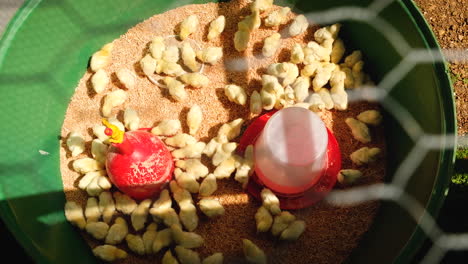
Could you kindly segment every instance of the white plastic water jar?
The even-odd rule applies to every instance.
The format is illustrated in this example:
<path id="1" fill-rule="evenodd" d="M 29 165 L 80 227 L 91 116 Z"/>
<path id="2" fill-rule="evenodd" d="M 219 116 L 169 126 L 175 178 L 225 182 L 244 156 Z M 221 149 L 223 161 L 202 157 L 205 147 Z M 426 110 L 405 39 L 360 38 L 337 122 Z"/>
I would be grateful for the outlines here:
<path id="1" fill-rule="evenodd" d="M 268 121 L 263 131 L 256 141 L 254 149 L 255 165 L 255 171 L 259 179 L 267 187 L 275 192 L 286 194 L 296 194 L 304 192 L 316 183 L 320 178 L 326 166 L 328 139 L 327 128 L 319 116 L 311 111 L 300 107 L 289 107 L 276 112 Z"/>

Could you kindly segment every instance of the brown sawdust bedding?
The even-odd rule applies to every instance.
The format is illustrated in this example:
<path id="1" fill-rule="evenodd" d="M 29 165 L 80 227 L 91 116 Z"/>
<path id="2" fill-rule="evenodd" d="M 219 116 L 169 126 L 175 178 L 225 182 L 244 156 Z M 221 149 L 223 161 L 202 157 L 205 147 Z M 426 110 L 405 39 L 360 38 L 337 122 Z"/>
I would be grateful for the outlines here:
<path id="1" fill-rule="evenodd" d="M 275 56 L 263 61 L 257 54 L 261 53 L 263 39 L 278 29 L 269 29 L 262 27 L 254 32 L 248 49 L 242 54 L 234 49 L 232 39 L 240 18 L 249 14 L 246 1 L 233 1 L 229 3 L 194 5 L 184 6 L 152 17 L 130 29 L 126 34 L 115 40 L 110 63 L 106 68 L 107 73 L 112 73 L 121 68 L 125 68 L 136 71 L 138 75 L 135 88 L 128 91 L 128 98 L 124 105 L 113 111 L 121 117 L 123 108 L 134 108 L 141 118 L 141 127 L 151 127 L 163 119 L 180 119 L 185 133 L 189 131 L 185 121 L 188 108 L 194 104 L 201 105 L 204 117 L 203 125 L 196 135 L 200 140 L 206 142 L 217 133 L 218 128 L 223 124 L 239 117 L 247 119 L 247 125 L 252 119 L 247 106 L 243 107 L 227 101 L 222 88 L 229 83 L 235 83 L 245 88 L 248 95 L 253 91 L 261 89 L 260 78 L 264 71 L 264 67 L 276 61 L 285 61 L 289 59 L 289 51 L 295 41 L 305 43 L 313 39 L 313 33 L 318 27 L 313 25 L 306 33 L 294 38 L 283 39 L 282 47 Z M 239 184 L 232 179 L 218 181 L 218 191 L 212 196 L 219 199 L 226 209 L 225 215 L 216 219 L 208 219 L 199 212 L 200 223 L 195 232 L 205 237 L 205 244 L 197 250 L 202 258 L 217 252 L 224 253 L 226 263 L 238 263 L 243 261 L 241 238 L 249 238 L 266 252 L 270 263 L 342 263 L 357 245 L 362 235 L 368 230 L 379 207 L 378 202 L 368 202 L 353 207 L 339 208 L 322 201 L 309 208 L 293 211 L 297 218 L 307 221 L 306 232 L 295 242 L 290 243 L 278 241 L 269 234 L 256 234 L 254 215 L 260 204 L 244 192 Z M 174 35 L 174 27 L 190 14 L 197 14 L 200 22 L 200 29 L 189 37 L 204 46 L 223 46 L 224 58 L 213 66 L 205 66 L 204 72 L 210 79 L 210 87 L 203 89 L 188 89 L 188 99 L 182 103 L 175 102 L 169 98 L 167 91 L 156 86 L 143 76 L 137 64 L 147 51 L 148 43 L 156 36 Z M 92 140 L 92 132 L 90 128 L 101 122 L 100 107 L 105 93 L 97 95 L 93 94 L 89 81 L 92 73 L 88 70 L 81 79 L 67 110 L 62 130 L 62 138 L 66 137 L 70 131 L 80 131 L 88 142 Z M 364 110 L 378 109 L 378 105 L 365 102 L 352 103 L 347 111 L 323 111 L 318 114 L 335 134 L 342 152 L 343 168 L 355 168 L 348 155 L 364 145 L 354 139 L 344 121 L 348 117 L 354 117 Z M 84 207 L 86 203 L 87 194 L 76 187 L 81 176 L 70 169 L 72 159 L 62 147 L 60 155 L 63 185 L 67 200 L 75 201 Z M 364 185 L 381 182 L 384 176 L 384 162 L 378 162 L 366 167 L 360 167 L 365 176 L 357 185 Z M 210 42 L 206 39 L 208 24 L 219 15 L 226 15 L 226 27 L 220 38 Z M 124 241 L 119 247 L 129 252 L 129 257 L 117 263 L 159 263 L 165 250 L 155 255 L 137 256 L 129 251 Z M 380 147 L 385 153 L 385 146 L 382 126 L 372 129 L 373 142 L 365 146 Z M 103 243 L 83 232 L 83 236 L 92 248 Z M 114 77 L 106 92 L 119 89 Z M 232 66 L 243 64 L 248 71 L 232 71 Z M 80 158 L 90 154 L 88 143 L 87 150 Z M 130 232 L 134 232 L 129 223 Z"/>

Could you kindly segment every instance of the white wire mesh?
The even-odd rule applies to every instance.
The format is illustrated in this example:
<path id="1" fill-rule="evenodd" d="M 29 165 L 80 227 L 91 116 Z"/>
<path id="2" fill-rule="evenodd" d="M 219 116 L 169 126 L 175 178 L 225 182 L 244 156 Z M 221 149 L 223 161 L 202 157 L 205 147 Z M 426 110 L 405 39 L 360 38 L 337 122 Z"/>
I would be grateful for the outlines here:
<path id="1" fill-rule="evenodd" d="M 349 206 L 373 200 L 382 200 L 391 201 L 397 204 L 409 213 L 428 237 L 432 240 L 433 246 L 425 256 L 421 263 L 438 263 L 449 250 L 468 250 L 468 233 L 454 234 L 444 232 L 437 224 L 435 220 L 418 201 L 405 192 L 405 187 L 427 153 L 432 150 L 453 149 L 456 135 L 433 135 L 425 132 L 407 109 L 391 96 L 392 89 L 416 66 L 425 63 L 448 62 L 468 63 L 468 51 L 459 49 L 442 50 L 443 56 L 437 50 L 412 48 L 398 30 L 379 16 L 380 12 L 397 0 L 375 0 L 367 7 L 358 7 L 352 6 L 335 8 L 319 12 L 305 13 L 308 19 L 320 24 L 328 24 L 344 20 L 354 20 L 367 23 L 383 34 L 396 51 L 403 59 L 375 85 L 379 88 L 371 87 L 363 87 L 349 92 L 350 101 L 370 100 L 379 102 L 390 115 L 397 120 L 403 129 L 413 141 L 415 145 L 398 167 L 391 182 L 353 188 L 346 190 L 338 190 L 331 192 L 327 199 L 329 203 L 339 206 Z M 0 35 L 15 10 L 21 5 L 23 1 L 13 0 L 2 0 L 0 16 Z M 237 61 L 226 61 L 227 66 L 232 65 L 234 71 L 243 71 L 246 64 L 243 57 Z M 169 9 L 193 2 L 189 0 L 173 1 Z M 459 146 L 468 146 L 468 138 L 458 138 Z M 246 59 L 257 60 L 256 56 Z"/>

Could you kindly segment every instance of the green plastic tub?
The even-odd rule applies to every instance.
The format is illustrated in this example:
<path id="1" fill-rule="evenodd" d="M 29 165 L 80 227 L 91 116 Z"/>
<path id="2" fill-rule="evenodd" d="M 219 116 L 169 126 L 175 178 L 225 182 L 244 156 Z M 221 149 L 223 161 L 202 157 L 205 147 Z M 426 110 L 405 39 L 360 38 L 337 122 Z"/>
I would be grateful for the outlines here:
<path id="1" fill-rule="evenodd" d="M 64 197 L 59 169 L 60 130 L 67 105 L 77 83 L 85 71 L 90 55 L 104 44 L 118 37 L 131 27 L 149 17 L 184 4 L 201 3 L 206 1 L 122 0 L 62 0 L 28 0 L 10 24 L 1 42 L 0 51 L 0 150 L 0 215 L 8 228 L 31 257 L 38 263 L 97 263 L 78 231 L 67 223 L 63 213 Z M 412 1 L 320 1 L 284 1 L 302 12 L 312 12 L 312 17 L 326 23 L 340 22 L 344 25 L 342 35 L 348 47 L 362 49 L 368 69 L 377 84 L 394 69 L 408 63 L 407 56 L 414 49 L 433 49 L 438 57 L 438 46 L 431 31 Z M 444 63 L 432 61 L 430 55 L 425 55 L 426 61 L 409 68 L 409 72 L 396 82 L 388 97 L 384 101 L 386 134 L 388 145 L 388 184 L 394 178 L 393 174 L 415 146 L 421 132 L 432 135 L 457 135 L 452 89 Z M 426 236 L 408 212 L 393 202 L 383 202 L 374 223 L 350 258 L 349 263 L 408 263 Z M 454 136 L 445 141 L 448 147 L 420 154 L 421 160 L 407 184 L 406 192 L 424 207 L 430 215 L 436 216 L 445 196 L 454 161 Z M 373 8 L 381 9 L 374 17 L 367 7 L 373 3 Z M 418 219 L 422 214 L 413 210 L 413 215 Z M 338 12 L 324 13 L 333 9 Z M 378 6 L 387 2 L 389 6 Z"/>

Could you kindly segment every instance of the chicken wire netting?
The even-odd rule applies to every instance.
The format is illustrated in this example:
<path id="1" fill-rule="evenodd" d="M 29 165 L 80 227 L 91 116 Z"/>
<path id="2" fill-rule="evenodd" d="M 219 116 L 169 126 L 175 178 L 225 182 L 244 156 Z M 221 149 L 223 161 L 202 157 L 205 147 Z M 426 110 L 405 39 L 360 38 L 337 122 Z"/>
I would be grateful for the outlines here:
<path id="1" fill-rule="evenodd" d="M 384 35 L 387 40 L 402 59 L 373 86 L 365 86 L 360 89 L 348 90 L 350 102 L 364 100 L 377 101 L 389 116 L 397 120 L 404 131 L 411 139 L 414 145 L 407 155 L 397 167 L 390 180 L 384 183 L 352 188 L 345 190 L 334 190 L 327 196 L 326 200 L 333 205 L 342 206 L 354 205 L 374 200 L 389 201 L 403 208 L 417 222 L 419 227 L 432 242 L 432 246 L 422 259 L 421 263 L 439 263 L 447 252 L 453 250 L 468 250 L 468 233 L 457 234 L 444 232 L 437 224 L 434 216 L 427 212 L 424 205 L 405 191 L 408 183 L 427 153 L 434 150 L 444 151 L 456 148 L 457 134 L 435 134 L 427 133 L 409 111 L 393 97 L 391 92 L 406 75 L 419 64 L 452 62 L 467 63 L 468 59 L 468 54 L 467 50 L 448 49 L 442 50 L 442 54 L 436 49 L 413 48 L 395 27 L 379 16 L 380 12 L 397 0 L 376 0 L 366 7 L 353 6 L 336 8 L 315 12 L 301 12 L 300 7 L 294 10 L 306 15 L 309 20 L 319 24 L 326 25 L 345 20 L 357 21 L 368 25 Z M 62 3 L 54 1 L 55 5 L 69 15 L 69 22 L 82 31 L 93 32 L 103 30 L 92 28 L 67 1 Z M 4 27 L 14 11 L 23 1 L 2 0 L 0 4 L 0 28 Z M 33 76 L 21 76 L 22 80 L 33 79 L 40 81 L 49 81 L 53 79 L 48 72 L 42 72 Z M 20 25 L 12 23 L 10 33 L 5 39 L 5 45 L 0 48 L 0 56 L 5 54 L 4 50 L 8 49 L 8 36 L 14 36 Z M 189 0 L 173 1 L 167 10 L 193 2 Z M 31 11 L 42 1 L 28 1 L 24 8 Z M 22 81 L 14 76 L 1 76 L 5 82 Z M 458 138 L 458 145 L 463 146 L 468 146 L 468 138 Z M 237 71 L 242 70 L 242 63 L 232 62 Z M 286 2 L 276 1 L 277 5 L 292 6 Z M 52 150 L 39 150 L 41 155 L 46 155 Z M 139 21 L 134 21 L 125 25 L 128 29 Z M 56 99 L 63 100 L 68 100 L 59 94 Z M 107 28 L 113 27 L 108 23 Z M 0 62 L 5 58 L 0 57 Z"/>

